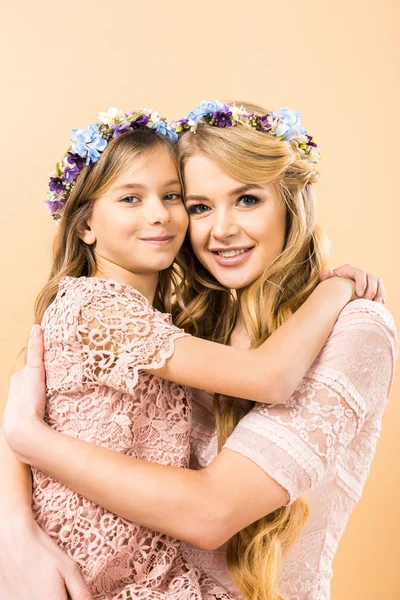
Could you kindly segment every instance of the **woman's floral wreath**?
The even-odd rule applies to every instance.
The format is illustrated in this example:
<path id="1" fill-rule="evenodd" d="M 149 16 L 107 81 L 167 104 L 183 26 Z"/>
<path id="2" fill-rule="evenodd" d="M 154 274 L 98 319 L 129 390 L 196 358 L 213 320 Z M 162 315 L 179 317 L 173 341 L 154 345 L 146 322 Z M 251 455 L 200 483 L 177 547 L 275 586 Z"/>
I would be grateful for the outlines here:
<path id="1" fill-rule="evenodd" d="M 66 201 L 84 164 L 93 164 L 98 160 L 112 138 L 116 137 L 126 131 L 138 129 L 150 129 L 159 134 L 166 136 L 175 143 L 179 140 L 176 130 L 155 112 L 148 109 L 141 109 L 128 114 L 114 107 L 110 107 L 107 112 L 100 113 L 98 118 L 99 122 L 91 125 L 86 129 L 76 129 L 72 130 L 70 151 L 56 165 L 56 169 L 50 176 L 48 198 L 46 202 L 46 210 L 57 222 L 60 218 Z"/>
<path id="2" fill-rule="evenodd" d="M 193 110 L 184 118 L 176 121 L 176 131 L 179 136 L 189 131 L 195 133 L 198 123 L 202 122 L 215 127 L 233 127 L 240 123 L 257 131 L 272 134 L 279 140 L 290 141 L 294 140 L 297 144 L 300 156 L 312 162 L 316 162 L 322 157 L 313 137 L 308 135 L 304 127 L 300 124 L 301 114 L 290 110 L 286 107 L 280 109 L 279 114 L 273 112 L 265 114 L 248 113 L 244 106 L 227 105 L 219 101 L 203 101 L 198 107 Z"/>

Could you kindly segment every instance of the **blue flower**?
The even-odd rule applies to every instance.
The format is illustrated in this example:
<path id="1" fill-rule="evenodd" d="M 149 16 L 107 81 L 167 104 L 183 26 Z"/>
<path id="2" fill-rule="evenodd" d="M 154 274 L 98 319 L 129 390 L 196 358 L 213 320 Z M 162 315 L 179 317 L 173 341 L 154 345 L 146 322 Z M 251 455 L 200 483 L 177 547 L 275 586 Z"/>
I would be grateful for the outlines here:
<path id="1" fill-rule="evenodd" d="M 283 137 L 284 141 L 289 141 L 295 138 L 297 134 L 305 134 L 306 130 L 300 123 L 301 115 L 299 112 L 294 112 L 285 107 L 280 110 L 279 116 L 279 120 L 282 121 L 278 126 L 276 130 L 277 137 Z"/>
<path id="2" fill-rule="evenodd" d="M 101 135 L 99 131 L 99 124 L 92 124 L 86 129 L 76 129 L 72 130 L 71 143 L 72 141 L 72 152 L 86 159 L 86 164 L 93 163 L 97 161 L 107 146 L 107 142 Z"/>
<path id="3" fill-rule="evenodd" d="M 218 111 L 224 111 L 225 105 L 219 101 L 203 101 L 200 105 L 190 112 L 187 118 L 191 120 L 196 121 L 202 117 Z"/>
<path id="4" fill-rule="evenodd" d="M 178 136 L 175 130 L 175 129 L 168 125 L 164 122 L 164 121 L 160 120 L 159 121 L 155 123 L 152 129 L 157 133 L 163 135 L 172 140 L 173 143 L 176 143 L 178 140 Z"/>

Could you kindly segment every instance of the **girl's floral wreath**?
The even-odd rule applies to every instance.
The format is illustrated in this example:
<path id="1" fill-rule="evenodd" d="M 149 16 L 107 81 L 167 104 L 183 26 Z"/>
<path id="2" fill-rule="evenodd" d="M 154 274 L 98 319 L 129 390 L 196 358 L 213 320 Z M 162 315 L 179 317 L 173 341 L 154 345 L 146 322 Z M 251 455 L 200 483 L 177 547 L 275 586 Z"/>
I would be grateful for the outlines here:
<path id="1" fill-rule="evenodd" d="M 315 163 L 322 157 L 313 137 L 308 135 L 304 127 L 300 124 L 301 114 L 290 110 L 286 107 L 282 108 L 278 114 L 274 112 L 264 114 L 248 113 L 244 106 L 227 105 L 219 101 L 203 101 L 198 107 L 193 110 L 184 118 L 176 121 L 176 131 L 179 136 L 187 132 L 195 132 L 197 127 L 198 123 L 205 123 L 209 125 L 222 128 L 227 127 L 233 127 L 240 123 L 257 131 L 264 132 L 274 135 L 277 139 L 287 141 L 296 141 L 300 157 Z"/>
<path id="2" fill-rule="evenodd" d="M 108 112 L 100 113 L 98 118 L 99 122 L 91 125 L 86 129 L 76 129 L 72 130 L 70 150 L 64 158 L 56 164 L 56 169 L 50 176 L 48 199 L 46 203 L 47 212 L 57 221 L 61 218 L 63 208 L 79 174 L 85 165 L 92 164 L 98 160 L 112 138 L 116 137 L 126 131 L 138 129 L 150 129 L 157 133 L 167 137 L 176 143 L 178 138 L 175 128 L 170 125 L 155 112 L 148 109 L 141 109 L 128 114 L 114 107 L 109 107 Z"/>

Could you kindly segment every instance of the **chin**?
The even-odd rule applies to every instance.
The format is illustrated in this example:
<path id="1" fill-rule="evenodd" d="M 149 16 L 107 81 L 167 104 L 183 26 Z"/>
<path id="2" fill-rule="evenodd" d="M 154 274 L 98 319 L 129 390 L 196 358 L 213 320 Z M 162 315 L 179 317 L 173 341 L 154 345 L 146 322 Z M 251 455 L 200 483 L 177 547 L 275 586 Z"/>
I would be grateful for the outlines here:
<path id="1" fill-rule="evenodd" d="M 226 288 L 230 289 L 239 290 L 248 287 L 256 279 L 250 279 L 236 276 L 226 277 L 219 277 L 214 274 L 214 276 L 221 285 Z"/>

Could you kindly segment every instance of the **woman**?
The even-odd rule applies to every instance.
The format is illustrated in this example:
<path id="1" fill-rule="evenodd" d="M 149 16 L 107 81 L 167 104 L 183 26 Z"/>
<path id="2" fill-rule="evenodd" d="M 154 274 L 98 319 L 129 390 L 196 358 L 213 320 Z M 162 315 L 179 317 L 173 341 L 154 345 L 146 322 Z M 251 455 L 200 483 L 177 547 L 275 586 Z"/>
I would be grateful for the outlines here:
<path id="1" fill-rule="evenodd" d="M 39 448 L 19 450 L 22 459 L 30 461 L 86 496 L 133 521 L 151 523 L 151 527 L 190 541 L 192 529 L 200 523 L 204 528 L 203 548 L 215 548 L 233 536 L 228 549 L 228 564 L 238 586 L 249 597 L 278 598 L 276 575 L 281 546 L 287 550 L 306 510 L 303 501 L 296 500 L 300 493 L 312 491 L 310 527 L 286 561 L 279 586 L 288 597 L 325 598 L 329 595 L 330 564 L 343 526 L 359 493 L 372 456 L 381 415 L 391 382 L 395 335 L 387 310 L 359 300 L 343 312 L 323 352 L 286 406 L 278 408 L 251 408 L 238 401 L 236 411 L 224 409 L 217 414 L 223 442 L 241 417 L 240 424 L 216 459 L 197 473 L 148 464 L 113 455 L 99 448 L 89 450 L 77 440 L 64 439 L 35 421 L 33 440 L 39 434 L 57 449 L 57 464 Z M 185 133 L 180 143 L 186 183 L 192 245 L 197 257 L 188 288 L 184 290 L 189 316 L 195 303 L 202 320 L 190 319 L 200 334 L 237 345 L 257 346 L 300 305 L 315 286 L 322 255 L 313 221 L 310 184 L 316 173 L 293 142 L 285 143 L 267 133 L 255 132 L 244 124 L 224 130 L 202 123 L 194 136 Z M 203 465 L 213 456 L 211 415 L 203 412 L 197 461 Z M 78 482 L 61 453 L 88 461 L 80 470 L 82 476 Z M 112 467 L 113 486 L 106 490 L 100 484 L 99 468 Z M 213 556 L 207 565 L 226 579 L 220 553 Z M 223 286 L 239 290 L 237 304 Z M 371 381 L 365 381 L 365 362 L 371 370 Z M 230 307 L 224 321 L 217 309 Z M 355 477 L 350 478 L 348 464 L 352 463 Z M 198 560 L 207 563 L 199 552 Z M 201 180 L 193 178 L 201 171 Z M 157 512 L 162 501 L 163 512 Z"/>

